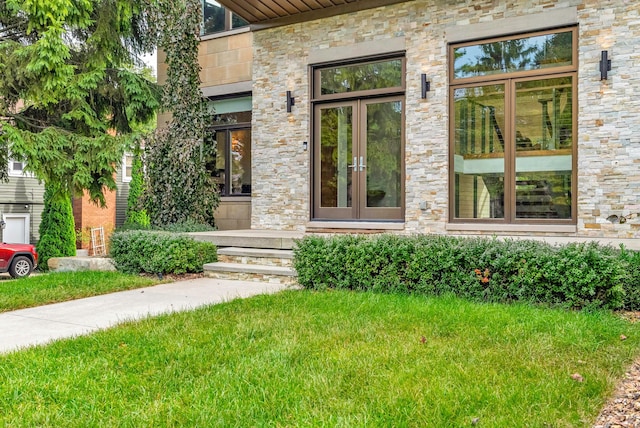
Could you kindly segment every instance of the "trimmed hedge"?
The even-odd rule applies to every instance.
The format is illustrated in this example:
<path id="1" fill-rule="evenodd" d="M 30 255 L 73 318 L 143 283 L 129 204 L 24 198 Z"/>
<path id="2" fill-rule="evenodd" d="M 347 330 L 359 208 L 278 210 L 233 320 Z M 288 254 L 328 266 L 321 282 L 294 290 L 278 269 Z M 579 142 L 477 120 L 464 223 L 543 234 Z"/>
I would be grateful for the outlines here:
<path id="1" fill-rule="evenodd" d="M 172 273 L 176 274 L 202 272 L 204 263 L 216 262 L 217 258 L 217 250 L 214 244 L 206 242 L 197 241 L 186 235 L 155 231 L 137 230 L 129 230 L 112 233 L 110 247 L 110 256 L 113 260 L 117 270 L 126 273 L 143 273 L 163 274 Z"/>
<path id="2" fill-rule="evenodd" d="M 640 275 L 640 253 L 599 245 L 594 242 L 554 246 L 534 240 L 506 240 L 426 235 L 408 236 L 386 235 L 370 236 L 346 235 L 327 238 L 311 236 L 298 241 L 294 254 L 294 264 L 300 285 L 312 289 L 339 288 L 343 289 L 440 295 L 450 293 L 476 301 L 501 302 L 525 302 L 580 309 L 609 308 L 640 309 L 640 292 L 636 283 Z"/>

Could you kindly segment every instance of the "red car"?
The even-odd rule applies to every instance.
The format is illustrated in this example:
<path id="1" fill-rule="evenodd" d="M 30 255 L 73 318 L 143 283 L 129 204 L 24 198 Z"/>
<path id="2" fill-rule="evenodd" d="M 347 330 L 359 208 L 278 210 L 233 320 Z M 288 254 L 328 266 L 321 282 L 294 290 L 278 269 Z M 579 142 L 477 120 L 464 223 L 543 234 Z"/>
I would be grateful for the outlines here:
<path id="1" fill-rule="evenodd" d="M 28 276 L 37 266 L 38 256 L 34 245 L 26 244 L 20 244 L 0 243 L 0 273 L 8 272 L 14 278 L 19 278 Z"/>
<path id="2" fill-rule="evenodd" d="M 9 272 L 13 278 L 19 278 L 28 276 L 37 266 L 38 256 L 34 245 L 26 244 L 20 244 L 0 243 L 0 273 Z M 4 229 L 6 225 L 4 221 L 0 219 L 0 230 Z"/>

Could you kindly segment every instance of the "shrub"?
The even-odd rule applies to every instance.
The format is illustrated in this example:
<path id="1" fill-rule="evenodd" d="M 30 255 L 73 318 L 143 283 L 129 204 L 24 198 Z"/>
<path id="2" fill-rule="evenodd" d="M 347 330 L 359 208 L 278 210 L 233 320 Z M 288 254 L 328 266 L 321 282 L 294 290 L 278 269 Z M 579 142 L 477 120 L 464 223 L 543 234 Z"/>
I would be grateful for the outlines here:
<path id="1" fill-rule="evenodd" d="M 129 184 L 129 190 L 127 202 L 125 226 L 134 229 L 148 229 L 150 225 L 150 219 L 142 203 L 142 199 L 144 192 L 144 170 L 142 158 L 142 151 L 138 143 L 135 148 L 133 155 L 131 180 Z"/>
<path id="2" fill-rule="evenodd" d="M 623 308 L 629 310 L 640 310 L 640 252 L 626 250 L 623 246 L 621 249 L 621 258 L 625 264 L 625 270 L 622 281 L 622 286 L 624 290 L 624 301 Z"/>
<path id="3" fill-rule="evenodd" d="M 192 220 L 186 220 L 181 222 L 160 226 L 143 225 L 138 223 L 126 223 L 119 227 L 117 231 L 134 230 L 151 230 L 180 233 L 212 231 L 217 229 L 215 227 L 205 223 L 199 223 Z"/>
<path id="4" fill-rule="evenodd" d="M 425 235 L 415 236 L 380 235 L 375 237 L 350 235 L 326 238 L 315 236 L 306 237 L 298 242 L 295 251 L 294 264 L 300 285 L 314 289 L 336 288 L 436 295 L 451 293 L 471 300 L 495 302 L 525 302 L 572 308 L 640 308 L 640 292 L 631 279 L 640 277 L 640 257 L 638 253 L 601 246 L 596 243 L 570 244 L 562 246 L 554 246 L 534 240 L 506 240 Z"/>
<path id="5" fill-rule="evenodd" d="M 39 228 L 40 239 L 36 246 L 39 258 L 39 268 L 42 270 L 48 270 L 48 260 L 53 257 L 62 257 L 75 256 L 76 252 L 76 235 L 71 200 L 69 194 L 55 186 L 49 185 L 45 185 L 44 208 Z"/>
<path id="6" fill-rule="evenodd" d="M 185 273 L 202 272 L 203 264 L 213 262 L 217 260 L 216 246 L 212 243 L 196 241 L 189 236 L 165 232 L 155 231 L 130 230 L 114 232 L 111 237 L 110 255 L 117 269 L 125 273 L 139 273 L 144 272 L 148 273 L 161 274 L 173 273 L 178 274 Z"/>
<path id="7" fill-rule="evenodd" d="M 164 226 L 156 227 L 157 230 L 162 230 L 170 232 L 179 233 L 196 232 L 209 231 L 216 230 L 216 228 L 206 223 L 200 223 L 190 219 L 188 219 L 181 222 L 171 224 Z"/>

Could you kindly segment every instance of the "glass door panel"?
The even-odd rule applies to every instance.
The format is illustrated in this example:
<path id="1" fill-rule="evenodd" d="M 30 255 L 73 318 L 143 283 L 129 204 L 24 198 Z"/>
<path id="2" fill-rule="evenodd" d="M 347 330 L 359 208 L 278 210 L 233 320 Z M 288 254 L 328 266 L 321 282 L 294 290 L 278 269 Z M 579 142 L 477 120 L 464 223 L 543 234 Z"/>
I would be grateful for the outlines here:
<path id="1" fill-rule="evenodd" d="M 454 218 L 479 219 L 504 219 L 505 191 L 504 177 L 505 171 L 505 163 L 504 159 L 506 127 L 505 116 L 505 84 L 493 84 L 489 85 L 455 89 L 453 93 L 454 101 L 454 182 Z"/>
<path id="2" fill-rule="evenodd" d="M 227 130 L 217 131 L 216 130 L 214 143 L 216 147 L 214 165 L 215 165 L 211 170 L 213 174 L 215 183 L 217 183 L 221 195 L 226 196 L 228 187 L 226 183 L 226 159 L 227 149 L 226 151 L 227 143 Z"/>
<path id="3" fill-rule="evenodd" d="M 361 117 L 362 127 L 358 157 L 359 163 L 358 173 L 363 183 L 359 197 L 361 219 L 402 219 L 403 184 L 403 103 L 402 98 L 362 101 Z"/>
<path id="4" fill-rule="evenodd" d="M 316 217 L 329 218 L 354 218 L 355 214 L 353 202 L 354 188 L 355 184 L 353 180 L 354 162 L 358 160 L 354 150 L 354 128 L 353 123 L 354 103 L 345 103 L 338 105 L 316 106 L 316 117 L 318 121 L 316 128 L 314 151 L 314 193 L 314 209 Z"/>
<path id="5" fill-rule="evenodd" d="M 229 171 L 231 180 L 231 193 L 235 195 L 251 194 L 251 133 L 250 129 L 230 130 L 231 142 L 231 159 Z"/>
<path id="6" fill-rule="evenodd" d="M 573 84 L 571 76 L 546 79 L 515 82 L 515 95 L 516 99 L 515 110 L 516 165 L 515 206 L 516 218 L 527 219 L 571 219 L 571 188 L 573 140 L 572 136 L 573 112 Z"/>

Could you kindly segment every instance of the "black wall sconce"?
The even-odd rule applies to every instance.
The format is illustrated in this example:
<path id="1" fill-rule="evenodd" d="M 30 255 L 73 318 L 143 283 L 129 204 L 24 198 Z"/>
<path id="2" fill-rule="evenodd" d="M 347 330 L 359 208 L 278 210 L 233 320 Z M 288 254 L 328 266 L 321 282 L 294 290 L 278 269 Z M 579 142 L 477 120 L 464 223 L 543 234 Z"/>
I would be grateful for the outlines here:
<path id="1" fill-rule="evenodd" d="M 292 95 L 292 92 L 290 91 L 286 91 L 286 109 L 289 114 L 292 110 L 292 106 L 296 105 L 295 104 L 295 99 Z"/>
<path id="2" fill-rule="evenodd" d="M 427 98 L 427 94 L 430 90 L 430 83 L 427 79 L 427 75 L 425 74 L 421 74 L 421 96 L 422 100 Z"/>
<path id="3" fill-rule="evenodd" d="M 602 51 L 601 52 L 601 59 L 599 65 L 601 77 L 601 80 L 607 80 L 608 76 L 608 71 L 612 70 L 611 69 L 611 61 L 608 57 L 608 51 L 604 50 Z"/>

